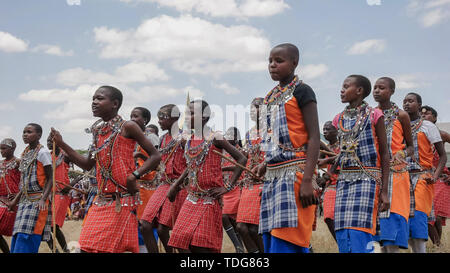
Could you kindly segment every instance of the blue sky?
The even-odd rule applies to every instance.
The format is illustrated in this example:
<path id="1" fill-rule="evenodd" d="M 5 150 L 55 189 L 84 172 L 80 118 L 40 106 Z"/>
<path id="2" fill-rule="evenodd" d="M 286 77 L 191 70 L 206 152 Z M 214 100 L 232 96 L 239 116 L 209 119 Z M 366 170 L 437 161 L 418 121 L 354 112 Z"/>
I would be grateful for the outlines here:
<path id="1" fill-rule="evenodd" d="M 439 122 L 450 122 L 450 99 L 448 88 L 450 84 L 450 0 L 390 0 L 170 0 L 57 0 L 35 1 L 3 1 L 0 11 L 0 138 L 13 137 L 18 143 L 17 155 L 25 148 L 20 135 L 26 123 L 37 122 L 43 126 L 46 138 L 51 126 L 60 130 L 67 142 L 76 148 L 86 149 L 91 137 L 82 131 L 95 120 L 90 111 L 91 96 L 99 85 L 114 85 L 123 91 L 125 100 L 120 114 L 127 118 L 133 106 L 143 106 L 150 109 L 154 118 L 159 107 L 168 103 L 185 104 L 187 91 L 194 97 L 203 97 L 217 112 L 212 124 L 218 130 L 224 130 L 235 121 L 242 132 L 248 128 L 248 117 L 245 109 L 254 97 L 263 96 L 275 85 L 267 71 L 267 60 L 270 48 L 280 43 L 289 42 L 297 45 L 301 53 L 299 76 L 314 89 L 317 95 L 320 123 L 332 119 L 344 106 L 339 99 L 339 90 L 346 75 L 363 74 L 370 78 L 373 84 L 378 77 L 387 76 L 396 79 L 397 87 L 393 100 L 400 105 L 405 94 L 412 91 L 420 93 L 425 104 L 435 107 L 439 114 Z M 238 112 L 235 119 L 230 118 L 234 110 Z M 374 104 L 371 95 L 367 102 Z"/>

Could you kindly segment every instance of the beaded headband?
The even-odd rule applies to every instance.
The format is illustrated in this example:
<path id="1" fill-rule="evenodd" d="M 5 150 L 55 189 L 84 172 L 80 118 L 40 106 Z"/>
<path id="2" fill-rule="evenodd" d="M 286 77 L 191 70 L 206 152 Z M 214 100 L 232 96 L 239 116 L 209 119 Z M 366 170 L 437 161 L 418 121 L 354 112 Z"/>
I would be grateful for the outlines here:
<path id="1" fill-rule="evenodd" d="M 11 148 L 15 148 L 16 146 L 16 144 L 14 140 L 12 139 L 5 139 L 1 141 L 0 145 L 5 145 L 10 147 Z"/>

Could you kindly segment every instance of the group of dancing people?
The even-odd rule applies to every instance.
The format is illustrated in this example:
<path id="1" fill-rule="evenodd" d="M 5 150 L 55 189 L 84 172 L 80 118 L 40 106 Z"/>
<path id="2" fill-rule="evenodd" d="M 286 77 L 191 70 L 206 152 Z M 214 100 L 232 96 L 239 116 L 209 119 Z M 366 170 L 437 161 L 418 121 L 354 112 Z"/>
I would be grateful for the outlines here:
<path id="1" fill-rule="evenodd" d="M 61 230 L 67 211 L 67 193 L 76 182 L 69 179 L 69 162 L 92 173 L 96 184 L 95 195 L 83 222 L 78 244 L 81 252 L 110 253 L 134 252 L 221 253 L 224 229 L 238 253 L 311 253 L 311 237 L 317 221 L 317 207 L 323 199 L 324 219 L 341 253 L 369 253 L 374 251 L 374 242 L 379 242 L 383 252 L 397 252 L 410 246 L 413 252 L 425 252 L 428 236 L 438 243 L 446 217 L 450 217 L 449 194 L 449 173 L 445 166 L 447 159 L 443 143 L 449 142 L 449 134 L 441 131 L 435 125 L 437 114 L 430 106 L 422 107 L 422 97 L 416 93 L 407 93 L 401 109 L 391 100 L 395 93 L 395 81 L 387 77 L 378 78 L 373 87 L 370 80 L 361 75 L 350 75 L 344 80 L 340 93 L 341 102 L 348 105 L 322 128 L 327 143 L 321 140 L 315 91 L 295 74 L 299 61 L 299 50 L 295 45 L 286 43 L 275 46 L 270 52 L 268 68 L 271 78 L 279 83 L 263 97 L 256 97 L 251 103 L 250 117 L 256 123 L 246 134 L 242 142 L 238 128 L 231 127 L 224 133 L 214 131 L 207 125 L 212 113 L 208 103 L 199 99 L 188 102 L 184 128 L 179 128 L 180 110 L 175 104 L 164 105 L 157 112 L 159 127 L 166 133 L 153 142 L 145 131 L 151 117 L 150 111 L 142 106 L 134 108 L 128 121 L 117 115 L 124 99 L 121 91 L 111 86 L 102 86 L 95 91 L 92 100 L 92 116 L 100 118 L 87 131 L 93 138 L 86 157 L 67 144 L 59 131 L 51 127 L 46 147 L 40 144 L 43 128 L 35 123 L 27 124 L 23 131 L 23 142 L 28 145 L 19 159 L 14 156 L 16 142 L 9 138 L 1 142 L 0 214 L 0 235 L 12 236 L 10 249 L 2 237 L 0 243 L 2 252 L 23 253 L 37 253 L 42 240 L 53 246 L 52 231 L 65 251 L 67 247 Z M 378 106 L 372 107 L 364 100 L 372 93 Z"/>

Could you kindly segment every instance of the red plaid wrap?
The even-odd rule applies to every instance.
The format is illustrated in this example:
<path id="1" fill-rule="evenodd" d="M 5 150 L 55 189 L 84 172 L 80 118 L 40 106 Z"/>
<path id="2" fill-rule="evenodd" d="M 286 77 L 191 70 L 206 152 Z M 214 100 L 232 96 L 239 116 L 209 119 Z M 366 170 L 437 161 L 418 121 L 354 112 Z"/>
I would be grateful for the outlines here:
<path id="1" fill-rule="evenodd" d="M 17 194 L 19 192 L 20 172 L 16 169 L 5 171 L 4 175 L 0 179 L 0 198 L 5 201 L 8 200 L 8 195 L 9 193 L 13 194 Z M 10 212 L 6 206 L 7 205 L 0 202 L 0 235 L 8 236 L 12 236 L 12 233 L 16 216 L 16 212 Z M 1 163 L 4 164 L 4 162 Z"/>
<path id="2" fill-rule="evenodd" d="M 0 235 L 7 236 L 12 236 L 13 229 L 16 216 L 16 212 L 14 211 L 12 212 L 8 211 L 8 208 L 0 203 Z"/>
<path id="3" fill-rule="evenodd" d="M 170 185 L 166 183 L 162 183 L 156 190 L 148 202 L 141 219 L 151 223 L 156 219 L 157 222 L 170 228 L 172 228 L 178 214 L 185 199 L 187 194 L 185 190 L 181 190 L 178 194 L 174 203 L 169 202 L 167 195 Z M 176 149 L 168 160 L 167 159 L 171 151 L 161 156 L 161 161 L 163 162 L 167 161 L 165 165 L 165 174 L 162 174 L 162 180 L 166 181 L 166 176 L 170 179 L 177 179 L 184 171 L 186 167 L 186 162 L 184 156 L 184 151 L 179 144 L 175 149 Z M 162 137 L 161 148 L 164 148 L 170 142 L 172 138 L 170 134 L 167 134 Z"/>
<path id="4" fill-rule="evenodd" d="M 241 198 L 239 204 L 236 222 L 246 223 L 250 224 L 259 225 L 260 209 L 261 197 L 261 193 L 263 188 L 263 184 L 256 184 L 244 187 L 243 186 L 241 193 Z"/>
<path id="5" fill-rule="evenodd" d="M 135 253 L 139 253 L 138 232 L 138 224 L 136 216 L 133 212 L 136 208 L 135 206 L 131 207 L 122 206 L 121 210 L 118 214 L 115 210 L 115 201 L 111 205 L 103 206 L 92 205 L 89 210 L 81 232 L 79 241 L 80 247 L 83 251 L 98 253 L 120 253 L 128 251 Z"/>
<path id="6" fill-rule="evenodd" d="M 236 218 L 238 210 L 240 200 L 241 190 L 238 186 L 234 188 L 234 189 L 227 193 L 223 195 L 223 206 L 222 213 L 224 214 L 231 215 L 232 217 Z M 223 172 L 223 177 L 225 185 L 226 184 L 230 183 L 231 175 L 232 177 L 233 172 Z M 229 161 L 224 159 L 222 161 L 222 167 L 234 167 L 235 165 Z M 244 179 L 244 172 L 246 171 L 243 171 L 240 177 L 236 183 L 235 185 L 238 185 L 240 180 Z M 229 158 L 231 158 L 231 156 L 226 152 L 223 153 Z"/>
<path id="7" fill-rule="evenodd" d="M 450 186 L 446 185 L 442 180 L 438 180 L 434 187 L 435 192 L 434 199 L 434 205 L 435 215 L 443 217 L 450 218 Z M 434 150 L 433 164 L 436 168 L 439 163 L 439 156 L 436 150 Z M 442 173 L 448 176 L 450 175 L 449 168 L 445 167 Z"/>
<path id="8" fill-rule="evenodd" d="M 183 173 L 186 168 L 186 161 L 184 155 L 184 150 L 182 145 L 177 145 L 176 149 L 168 160 L 167 159 L 171 151 L 165 154 L 161 154 L 161 161 L 164 162 L 167 160 L 167 162 L 165 165 L 165 172 L 168 178 L 172 179 L 176 179 Z M 161 144 L 161 148 L 163 148 L 170 142 L 172 138 L 170 134 L 166 134 L 163 138 L 163 140 Z M 162 180 L 165 180 L 165 175 L 162 175 Z"/>
<path id="9" fill-rule="evenodd" d="M 94 203 L 90 209 L 81 232 L 79 243 L 82 250 L 89 252 L 109 252 L 116 253 L 128 251 L 135 252 L 139 252 L 138 237 L 138 224 L 136 214 L 136 206 L 122 206 L 120 212 L 115 212 L 115 202 L 109 205 L 99 206 Z M 98 153 L 97 164 L 97 179 L 99 187 L 103 185 L 98 192 L 111 193 L 117 191 L 124 193 L 124 190 L 115 186 L 112 181 L 102 181 L 100 166 L 108 167 L 112 158 L 113 164 L 111 168 L 113 179 L 121 185 L 126 186 L 126 177 L 135 170 L 135 164 L 133 154 L 135 148 L 136 140 L 125 138 L 119 134 L 112 149 L 106 148 Z M 101 146 L 109 134 L 99 136 L 97 147 Z M 125 201 L 123 197 L 122 202 Z"/>
<path id="10" fill-rule="evenodd" d="M 222 210 L 218 200 L 213 200 L 212 204 L 204 204 L 203 199 L 199 199 L 195 204 L 186 199 L 177 218 L 169 241 L 169 245 L 176 248 L 184 249 L 188 249 L 190 245 L 211 249 L 216 252 L 220 252 L 222 247 L 223 230 L 222 225 Z M 207 154 L 197 178 L 199 188 L 189 185 L 189 191 L 196 192 L 200 192 L 200 188 L 206 191 L 207 190 L 214 187 L 223 187 L 223 182 L 221 166 L 222 157 L 211 151 L 216 150 L 221 151 L 212 144 L 210 150 Z M 201 140 L 192 140 L 191 145 L 194 147 L 200 144 Z"/>
<path id="11" fill-rule="evenodd" d="M 435 185 L 434 188 L 435 192 L 434 199 L 434 205 L 435 215 L 443 217 L 450 218 L 450 186 L 445 184 L 442 180 L 438 180 Z"/>
<path id="12" fill-rule="evenodd" d="M 330 218 L 328 219 L 334 220 L 335 198 L 336 200 L 336 190 L 335 186 L 330 186 L 326 188 L 323 199 L 323 203 L 324 219 Z"/>
<path id="13" fill-rule="evenodd" d="M 55 222 L 59 227 L 63 227 L 64 222 L 66 217 L 68 207 L 69 207 L 71 202 L 71 198 L 67 195 L 57 194 L 55 197 Z M 59 182 L 63 183 L 70 186 L 70 180 L 68 174 L 69 169 L 69 165 L 63 159 L 61 163 L 56 167 L 55 172 L 55 180 Z M 56 185 L 57 191 L 61 191 L 64 187 L 64 186 L 58 183 Z M 53 216 L 52 218 L 52 226 L 53 224 Z"/>
<path id="14" fill-rule="evenodd" d="M 71 197 L 67 195 L 64 195 L 59 194 L 55 195 L 55 208 L 56 206 L 55 219 L 56 225 L 60 226 L 58 227 L 63 227 L 64 222 L 67 214 L 68 209 L 71 203 Z M 53 224 L 53 217 L 52 219 L 52 226 Z"/>

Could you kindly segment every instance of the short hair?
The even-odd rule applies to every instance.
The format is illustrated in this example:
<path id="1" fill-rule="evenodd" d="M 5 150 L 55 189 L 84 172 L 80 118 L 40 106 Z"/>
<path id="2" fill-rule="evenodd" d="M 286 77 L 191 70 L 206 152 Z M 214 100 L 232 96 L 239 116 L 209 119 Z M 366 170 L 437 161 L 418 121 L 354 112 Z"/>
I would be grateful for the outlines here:
<path id="1" fill-rule="evenodd" d="M 6 138 L 2 140 L 0 144 L 0 145 L 4 145 L 8 146 L 14 150 L 15 150 L 16 146 L 16 142 L 12 139 L 10 138 Z"/>
<path id="2" fill-rule="evenodd" d="M 32 126 L 35 130 L 36 132 L 42 136 L 43 131 L 42 127 L 38 124 L 34 123 L 30 123 L 26 125 L 28 126 Z"/>
<path id="3" fill-rule="evenodd" d="M 159 130 L 157 126 L 153 124 L 151 124 L 146 127 L 149 128 L 150 128 L 154 130 L 156 135 L 159 136 Z"/>
<path id="4" fill-rule="evenodd" d="M 137 107 L 133 108 L 140 111 L 143 117 L 146 121 L 144 125 L 146 125 L 150 122 L 151 118 L 151 114 L 149 110 L 147 108 L 143 107 Z"/>
<path id="5" fill-rule="evenodd" d="M 351 75 L 346 78 L 350 78 L 349 77 L 355 78 L 357 86 L 363 88 L 364 93 L 363 94 L 364 98 L 365 98 L 370 95 L 371 91 L 371 84 L 370 80 L 366 77 L 362 75 Z"/>
<path id="6" fill-rule="evenodd" d="M 201 99 L 197 99 L 192 101 L 191 100 L 190 104 L 196 104 L 201 103 L 202 107 L 202 117 L 206 117 L 208 122 L 211 115 L 211 111 L 208 103 L 205 101 Z"/>
<path id="7" fill-rule="evenodd" d="M 171 118 L 174 118 L 179 119 L 179 118 L 181 115 L 179 108 L 174 104 L 169 104 L 162 106 L 159 110 L 159 112 L 166 111 L 169 113 Z"/>
<path id="8" fill-rule="evenodd" d="M 422 111 L 424 110 L 429 111 L 431 112 L 435 119 L 436 117 L 437 119 L 438 114 L 436 110 L 430 106 L 426 105 L 427 106 L 423 106 L 421 107 Z"/>
<path id="9" fill-rule="evenodd" d="M 242 142 L 240 132 L 238 128 L 236 127 L 232 127 L 228 128 L 228 129 L 226 133 L 229 133 L 227 132 L 231 130 L 233 131 L 233 135 L 232 140 L 235 140 L 241 148 L 242 146 Z"/>
<path id="10" fill-rule="evenodd" d="M 417 102 L 421 105 L 422 103 L 422 99 L 420 95 L 414 92 L 411 92 L 406 95 L 406 96 L 410 95 L 414 95 L 416 98 Z"/>
<path id="11" fill-rule="evenodd" d="M 392 78 L 388 77 L 382 77 L 378 79 L 385 80 L 388 82 L 389 86 L 392 91 L 395 91 L 396 86 L 395 82 Z"/>
<path id="12" fill-rule="evenodd" d="M 288 53 L 292 60 L 296 61 L 298 64 L 299 60 L 299 57 L 300 55 L 298 47 L 293 44 L 289 43 L 283 43 L 274 47 L 273 49 L 277 48 L 281 48 L 286 49 Z"/>
<path id="13" fill-rule="evenodd" d="M 123 101 L 123 97 L 122 92 L 118 89 L 112 86 L 102 86 L 98 89 L 105 89 L 107 90 L 109 94 L 109 98 L 112 100 L 118 100 L 119 102 L 118 108 L 120 109 L 121 106 Z"/>

